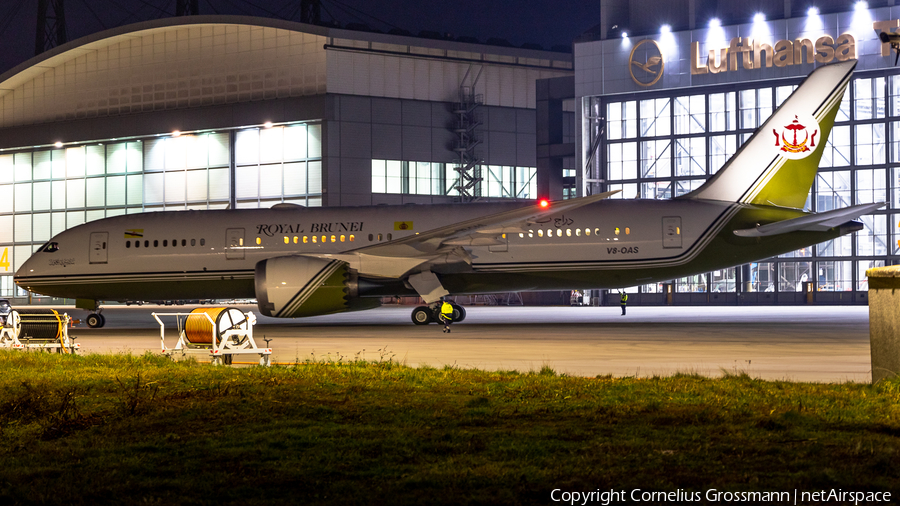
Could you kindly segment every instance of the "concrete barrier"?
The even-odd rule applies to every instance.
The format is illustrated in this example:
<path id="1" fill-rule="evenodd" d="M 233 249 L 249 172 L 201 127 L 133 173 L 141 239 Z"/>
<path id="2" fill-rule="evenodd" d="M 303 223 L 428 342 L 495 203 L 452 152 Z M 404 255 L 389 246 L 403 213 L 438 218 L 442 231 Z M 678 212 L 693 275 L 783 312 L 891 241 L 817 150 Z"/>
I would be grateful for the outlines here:
<path id="1" fill-rule="evenodd" d="M 866 274 L 868 278 L 869 300 L 870 345 L 872 370 L 872 382 L 876 383 L 883 379 L 893 377 L 900 374 L 900 265 L 867 269 Z"/>

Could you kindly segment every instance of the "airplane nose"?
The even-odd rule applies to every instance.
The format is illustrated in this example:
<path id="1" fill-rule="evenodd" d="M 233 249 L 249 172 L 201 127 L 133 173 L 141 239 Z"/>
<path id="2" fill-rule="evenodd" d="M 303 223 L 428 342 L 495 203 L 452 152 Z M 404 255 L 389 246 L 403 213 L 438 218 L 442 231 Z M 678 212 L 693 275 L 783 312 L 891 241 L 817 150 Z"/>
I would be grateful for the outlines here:
<path id="1" fill-rule="evenodd" d="M 37 263 L 33 256 L 28 259 L 15 271 L 14 276 L 14 281 L 16 284 L 20 284 L 20 280 L 27 277 L 35 275 L 35 271 L 37 270 Z"/>
<path id="2" fill-rule="evenodd" d="M 14 273 L 14 282 L 18 284 L 20 278 L 27 275 L 28 272 L 33 269 L 29 264 L 31 259 L 29 259 L 17 269 Z"/>

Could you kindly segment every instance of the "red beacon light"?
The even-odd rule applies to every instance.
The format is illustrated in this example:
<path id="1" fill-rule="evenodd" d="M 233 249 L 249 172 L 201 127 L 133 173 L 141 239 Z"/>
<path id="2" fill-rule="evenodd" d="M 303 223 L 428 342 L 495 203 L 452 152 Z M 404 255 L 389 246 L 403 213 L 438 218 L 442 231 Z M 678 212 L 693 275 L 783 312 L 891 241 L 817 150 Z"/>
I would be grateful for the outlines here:
<path id="1" fill-rule="evenodd" d="M 547 208 L 551 205 L 550 204 L 549 200 L 545 199 L 540 199 L 538 204 L 540 208 Z"/>

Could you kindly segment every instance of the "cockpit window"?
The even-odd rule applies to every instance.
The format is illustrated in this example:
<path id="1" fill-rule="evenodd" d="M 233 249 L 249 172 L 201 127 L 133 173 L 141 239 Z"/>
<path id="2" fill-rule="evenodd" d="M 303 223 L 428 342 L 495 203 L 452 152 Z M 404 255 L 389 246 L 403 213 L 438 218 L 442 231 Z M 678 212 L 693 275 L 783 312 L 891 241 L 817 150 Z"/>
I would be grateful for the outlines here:
<path id="1" fill-rule="evenodd" d="M 48 242 L 37 251 L 42 252 L 46 252 L 51 253 L 55 252 L 59 250 L 59 247 L 57 242 Z"/>

